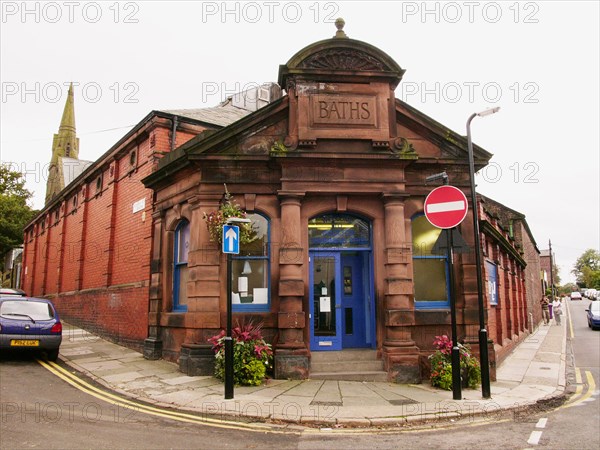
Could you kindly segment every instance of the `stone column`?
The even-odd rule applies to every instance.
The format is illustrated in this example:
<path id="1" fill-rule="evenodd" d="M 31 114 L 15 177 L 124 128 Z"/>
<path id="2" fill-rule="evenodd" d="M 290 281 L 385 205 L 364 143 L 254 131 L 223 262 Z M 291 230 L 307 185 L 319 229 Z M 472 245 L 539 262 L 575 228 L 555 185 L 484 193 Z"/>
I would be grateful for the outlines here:
<path id="1" fill-rule="evenodd" d="M 164 228 L 164 211 L 159 210 L 152 214 L 153 223 L 152 244 L 151 275 L 149 294 L 148 328 L 148 337 L 144 342 L 143 354 L 145 359 L 155 360 L 162 358 L 162 341 L 160 337 L 160 315 L 163 308 L 162 304 L 163 294 L 163 283 L 162 248 Z"/>
<path id="2" fill-rule="evenodd" d="M 279 306 L 278 319 L 279 337 L 275 350 L 275 378 L 305 379 L 308 375 L 308 357 L 309 353 L 304 338 L 304 329 L 306 325 L 306 316 L 303 310 L 304 288 L 303 269 L 304 251 L 302 247 L 301 210 L 301 203 L 304 193 L 298 192 L 280 192 L 279 196 L 281 208 L 281 222 L 279 256 Z"/>
<path id="3" fill-rule="evenodd" d="M 214 374 L 214 354 L 211 346 L 206 341 L 203 330 L 208 329 L 217 329 L 221 327 L 221 312 L 225 307 L 221 308 L 221 288 L 220 275 L 221 251 L 216 243 L 210 243 L 210 237 L 203 215 L 219 208 L 220 194 L 198 194 L 187 200 L 191 207 L 190 234 L 190 249 L 188 255 L 188 281 L 187 285 L 188 309 L 186 316 L 186 335 L 180 351 L 179 370 L 189 376 L 210 375 Z"/>
<path id="4" fill-rule="evenodd" d="M 421 383 L 419 360 L 419 350 L 412 338 L 412 328 L 415 324 L 412 274 L 409 273 L 411 254 L 409 244 L 406 240 L 406 228 L 404 213 L 404 201 L 408 194 L 398 193 L 383 194 L 385 214 L 385 264 L 384 309 L 385 327 L 383 347 L 384 368 L 388 371 L 388 380 L 400 383 Z"/>
<path id="5" fill-rule="evenodd" d="M 221 250 L 217 244 L 210 241 L 210 235 L 203 217 L 205 213 L 209 213 L 219 209 L 221 194 L 199 194 L 188 199 L 191 206 L 190 235 L 190 250 L 188 254 L 188 282 L 187 286 L 188 302 L 188 315 L 193 316 L 193 328 L 216 329 L 221 328 L 221 310 L 225 311 L 225 299 L 221 300 Z M 197 342 L 198 336 L 192 335 L 191 342 Z"/>

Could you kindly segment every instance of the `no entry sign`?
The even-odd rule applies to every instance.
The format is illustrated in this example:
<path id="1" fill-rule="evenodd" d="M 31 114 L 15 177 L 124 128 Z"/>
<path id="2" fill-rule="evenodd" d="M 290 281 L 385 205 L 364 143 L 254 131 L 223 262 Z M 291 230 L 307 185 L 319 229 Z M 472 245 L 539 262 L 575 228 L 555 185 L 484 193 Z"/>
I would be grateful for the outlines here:
<path id="1" fill-rule="evenodd" d="M 466 216 L 468 208 L 467 205 L 467 198 L 461 190 L 453 186 L 446 185 L 438 187 L 430 192 L 425 201 L 425 214 L 430 223 L 438 228 L 447 229 L 452 228 L 460 224 Z"/>

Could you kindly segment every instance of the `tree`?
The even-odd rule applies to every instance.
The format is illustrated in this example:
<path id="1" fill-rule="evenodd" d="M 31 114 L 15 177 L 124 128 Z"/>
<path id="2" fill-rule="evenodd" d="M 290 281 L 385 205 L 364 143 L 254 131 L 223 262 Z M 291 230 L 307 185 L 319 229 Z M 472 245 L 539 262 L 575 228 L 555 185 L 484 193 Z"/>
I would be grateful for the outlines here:
<path id="1" fill-rule="evenodd" d="M 587 249 L 577 260 L 572 271 L 572 272 L 576 277 L 578 286 L 583 287 L 596 288 L 600 283 L 600 253 L 593 249 Z"/>
<path id="2" fill-rule="evenodd" d="M 576 284 L 572 283 L 568 283 L 559 287 L 559 293 L 562 295 L 568 295 L 572 292 L 578 290 L 578 286 Z"/>
<path id="3" fill-rule="evenodd" d="M 555 286 L 561 285 L 560 284 L 561 282 L 561 278 L 559 274 L 559 268 L 553 260 L 553 281 Z"/>
<path id="4" fill-rule="evenodd" d="M 0 264 L 3 265 L 4 255 L 10 250 L 23 244 L 23 227 L 32 219 L 36 212 L 28 205 L 28 201 L 32 198 L 32 193 L 24 187 L 25 181 L 21 173 L 12 170 L 10 164 L 0 163 Z"/>

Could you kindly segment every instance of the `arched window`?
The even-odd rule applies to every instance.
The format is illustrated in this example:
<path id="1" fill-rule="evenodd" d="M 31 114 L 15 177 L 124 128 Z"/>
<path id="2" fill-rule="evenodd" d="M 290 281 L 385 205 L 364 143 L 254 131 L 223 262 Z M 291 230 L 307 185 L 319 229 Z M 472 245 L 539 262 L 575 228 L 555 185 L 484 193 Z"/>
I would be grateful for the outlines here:
<path id="1" fill-rule="evenodd" d="M 270 307 L 270 228 L 268 219 L 259 214 L 250 214 L 246 217 L 252 221 L 253 237 L 252 242 L 240 244 L 240 253 L 232 257 L 232 302 L 234 311 L 269 311 Z"/>
<path id="2" fill-rule="evenodd" d="M 188 255 L 190 244 L 190 226 L 188 220 L 183 220 L 178 225 L 175 231 L 174 246 L 173 269 L 173 311 L 187 311 L 187 293 L 188 271 Z"/>
<path id="3" fill-rule="evenodd" d="M 415 308 L 446 308 L 450 306 L 449 301 L 448 268 L 447 259 L 445 255 L 432 254 L 431 251 L 442 230 L 430 224 L 425 215 L 421 214 L 414 217 L 412 222 L 413 273 L 415 304 Z"/>

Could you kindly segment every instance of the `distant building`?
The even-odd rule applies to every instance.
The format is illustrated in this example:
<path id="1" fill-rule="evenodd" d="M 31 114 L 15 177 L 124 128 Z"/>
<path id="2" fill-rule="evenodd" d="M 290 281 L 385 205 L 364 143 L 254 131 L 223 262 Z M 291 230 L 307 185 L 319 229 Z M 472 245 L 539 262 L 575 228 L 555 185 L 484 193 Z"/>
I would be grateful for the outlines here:
<path id="1" fill-rule="evenodd" d="M 523 214 L 485 196 L 479 195 L 480 202 L 481 228 L 484 235 L 482 246 L 485 259 L 485 269 L 486 295 L 491 306 L 488 317 L 488 336 L 494 339 L 497 348 L 496 357 L 498 363 L 507 356 L 511 349 L 541 322 L 541 309 L 539 303 L 542 293 L 539 251 L 536 242 Z"/>
<path id="2" fill-rule="evenodd" d="M 54 135 L 52 150 L 52 155 L 49 168 L 45 200 L 46 205 L 55 198 L 57 194 L 82 173 L 85 168 L 93 163 L 90 161 L 79 160 L 79 139 L 76 134 L 73 86 L 71 82 L 58 133 Z"/>
<path id="3" fill-rule="evenodd" d="M 542 276 L 542 280 L 543 288 L 544 292 L 551 287 L 552 280 L 551 275 L 551 260 L 556 266 L 555 259 L 555 255 L 553 251 L 551 256 L 549 249 L 545 249 L 541 250 L 540 257 L 540 265 Z M 554 280 L 555 286 L 556 284 L 556 280 Z"/>
<path id="4" fill-rule="evenodd" d="M 4 270 L 2 273 L 2 282 L 0 283 L 1 287 L 20 288 L 21 278 L 22 259 L 23 247 L 18 247 L 12 249 L 5 254 L 3 264 Z"/>

